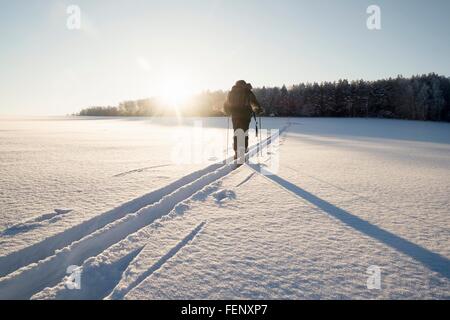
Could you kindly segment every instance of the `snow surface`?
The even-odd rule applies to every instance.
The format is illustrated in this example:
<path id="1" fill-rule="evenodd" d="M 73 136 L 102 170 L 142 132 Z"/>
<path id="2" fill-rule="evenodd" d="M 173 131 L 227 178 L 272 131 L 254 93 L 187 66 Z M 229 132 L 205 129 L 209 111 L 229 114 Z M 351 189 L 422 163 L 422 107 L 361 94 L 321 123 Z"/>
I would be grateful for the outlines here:
<path id="1" fill-rule="evenodd" d="M 263 119 L 263 128 L 281 128 L 280 146 L 276 148 L 275 137 L 263 139 L 264 155 L 258 157 L 256 147 L 251 150 L 251 163 L 238 167 L 229 162 L 225 163 L 226 119 L 205 119 L 202 140 L 206 145 L 219 145 L 222 155 L 202 155 L 203 161 L 191 164 L 175 164 L 171 155 L 174 144 L 179 143 L 180 136 L 173 138 L 173 131 L 198 138 L 194 119 L 120 119 L 90 119 L 52 118 L 40 119 L 0 120 L 1 217 L 0 228 L 0 298 L 7 299 L 249 299 L 388 299 L 450 299 L 449 197 L 450 187 L 450 124 L 364 119 Z M 67 267 L 78 264 L 81 275 L 81 290 L 70 290 L 67 285 Z M 367 289 L 368 269 L 371 265 L 381 267 L 381 290 Z M 260 174 L 277 154 L 281 157 L 279 170 L 270 175 Z M 251 133 L 251 145 L 258 141 Z"/>

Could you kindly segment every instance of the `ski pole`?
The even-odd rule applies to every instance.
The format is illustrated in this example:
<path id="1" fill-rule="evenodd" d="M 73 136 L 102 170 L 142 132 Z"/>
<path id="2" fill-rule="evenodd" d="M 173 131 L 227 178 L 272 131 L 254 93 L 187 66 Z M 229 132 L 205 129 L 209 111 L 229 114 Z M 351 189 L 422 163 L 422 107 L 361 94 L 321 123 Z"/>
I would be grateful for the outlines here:
<path id="1" fill-rule="evenodd" d="M 262 126 L 261 117 L 259 114 L 259 127 L 262 133 Z M 259 136 L 259 144 L 261 145 L 262 140 L 262 138 L 260 134 Z M 260 151 L 262 157 L 262 145 L 260 148 Z"/>
<path id="2" fill-rule="evenodd" d="M 253 111 L 253 116 L 255 121 L 256 131 L 256 137 L 258 137 L 258 122 L 256 117 L 256 113 L 254 112 Z"/>
<path id="3" fill-rule="evenodd" d="M 261 145 L 260 147 L 258 136 L 259 136 L 258 127 L 258 123 L 257 119 L 256 114 L 257 113 L 253 112 L 253 117 L 255 121 L 255 125 L 257 141 L 258 141 L 257 148 L 257 154 L 259 157 L 260 151 Z"/>
<path id="4" fill-rule="evenodd" d="M 226 158 L 225 162 L 226 164 L 228 160 L 228 156 L 229 140 L 229 132 L 230 122 L 230 118 L 228 115 L 227 120 L 228 124 L 227 125 L 227 134 L 226 151 Z"/>

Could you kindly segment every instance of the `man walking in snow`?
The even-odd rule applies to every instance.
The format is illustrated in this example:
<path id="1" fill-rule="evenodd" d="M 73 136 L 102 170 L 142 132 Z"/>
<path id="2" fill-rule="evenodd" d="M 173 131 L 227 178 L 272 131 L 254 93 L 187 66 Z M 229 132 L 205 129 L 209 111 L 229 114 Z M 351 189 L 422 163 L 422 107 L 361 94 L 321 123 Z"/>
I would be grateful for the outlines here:
<path id="1" fill-rule="evenodd" d="M 229 93 L 226 101 L 224 105 L 224 113 L 227 115 L 232 117 L 233 128 L 234 132 L 234 143 L 233 145 L 235 154 L 234 159 L 240 159 L 240 163 L 243 163 L 244 156 L 248 151 L 248 132 L 251 119 L 253 114 L 262 114 L 264 111 L 257 100 L 252 90 L 251 84 L 247 84 L 244 80 L 241 80 L 236 82 L 232 89 Z"/>

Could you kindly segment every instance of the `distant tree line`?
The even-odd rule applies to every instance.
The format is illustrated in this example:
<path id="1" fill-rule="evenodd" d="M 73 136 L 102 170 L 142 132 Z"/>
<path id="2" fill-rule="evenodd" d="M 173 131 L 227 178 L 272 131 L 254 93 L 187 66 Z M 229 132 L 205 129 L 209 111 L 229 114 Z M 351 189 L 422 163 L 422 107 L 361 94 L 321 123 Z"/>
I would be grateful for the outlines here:
<path id="1" fill-rule="evenodd" d="M 144 99 L 123 101 L 117 106 L 95 106 L 84 109 L 76 115 L 81 116 L 161 116 L 172 116 L 177 114 L 177 112 L 182 113 L 183 116 L 222 116 L 223 114 L 221 110 L 228 92 L 220 91 L 211 92 L 207 91 L 190 98 L 177 108 L 173 108 L 165 102 L 157 98 L 150 98 Z"/>
<path id="2" fill-rule="evenodd" d="M 252 90 L 266 111 L 266 115 L 285 117 L 295 116 L 308 117 L 370 117 L 440 121 L 450 121 L 450 78 L 431 73 L 427 75 L 415 76 L 411 78 L 398 77 L 374 81 L 366 81 L 362 80 L 354 81 L 340 80 L 336 82 L 309 83 L 295 85 L 289 88 L 285 86 L 256 88 Z M 155 98 L 121 102 L 118 107 L 93 107 L 82 110 L 79 116 L 150 116 L 173 115 L 176 111 Z M 223 103 L 228 92 L 220 91 L 211 92 L 207 91 L 189 99 L 180 109 L 184 116 L 221 116 Z"/>

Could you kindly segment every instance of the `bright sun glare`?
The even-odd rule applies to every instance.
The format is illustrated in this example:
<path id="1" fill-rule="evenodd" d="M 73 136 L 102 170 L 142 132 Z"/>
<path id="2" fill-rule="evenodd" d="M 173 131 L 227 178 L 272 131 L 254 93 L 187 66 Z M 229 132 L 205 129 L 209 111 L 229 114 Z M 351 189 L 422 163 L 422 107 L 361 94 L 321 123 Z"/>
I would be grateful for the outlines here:
<path id="1" fill-rule="evenodd" d="M 162 89 L 161 87 L 160 96 L 164 103 L 173 108 L 178 109 L 186 102 L 189 97 L 193 95 L 193 91 L 189 84 L 188 78 L 178 75 L 174 75 L 164 79 Z"/>

